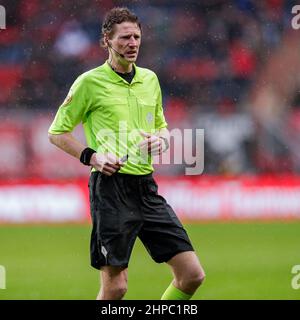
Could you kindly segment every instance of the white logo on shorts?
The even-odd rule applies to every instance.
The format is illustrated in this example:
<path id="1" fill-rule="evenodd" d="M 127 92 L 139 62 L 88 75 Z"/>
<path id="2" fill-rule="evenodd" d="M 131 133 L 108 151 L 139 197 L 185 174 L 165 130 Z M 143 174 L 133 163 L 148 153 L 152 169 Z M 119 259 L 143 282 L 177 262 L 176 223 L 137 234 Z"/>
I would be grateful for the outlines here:
<path id="1" fill-rule="evenodd" d="M 105 257 L 106 259 L 107 255 L 107 251 L 105 247 L 103 246 L 101 246 L 101 252 Z"/>

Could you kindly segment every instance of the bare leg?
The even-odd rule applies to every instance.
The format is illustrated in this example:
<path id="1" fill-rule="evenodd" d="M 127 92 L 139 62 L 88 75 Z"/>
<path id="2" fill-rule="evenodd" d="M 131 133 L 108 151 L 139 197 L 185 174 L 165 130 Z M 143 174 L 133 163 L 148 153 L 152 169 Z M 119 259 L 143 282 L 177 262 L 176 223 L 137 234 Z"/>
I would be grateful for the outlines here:
<path id="1" fill-rule="evenodd" d="M 97 297 L 97 300 L 121 300 L 124 296 L 127 291 L 127 276 L 128 272 L 127 268 L 107 266 L 103 266 L 100 272 L 101 282 L 101 288 Z"/>
<path id="2" fill-rule="evenodd" d="M 167 262 L 171 266 L 174 277 L 173 285 L 185 293 L 192 295 L 203 282 L 205 277 L 204 271 L 195 252 L 191 251 L 186 251 L 188 252 L 183 252 L 178 254 L 172 258 Z"/>

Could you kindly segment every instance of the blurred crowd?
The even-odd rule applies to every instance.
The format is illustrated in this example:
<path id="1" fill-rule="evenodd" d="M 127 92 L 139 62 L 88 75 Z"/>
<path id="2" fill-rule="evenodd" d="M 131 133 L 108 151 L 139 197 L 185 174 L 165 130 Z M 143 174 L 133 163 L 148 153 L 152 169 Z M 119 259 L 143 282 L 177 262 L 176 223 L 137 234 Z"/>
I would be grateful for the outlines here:
<path id="1" fill-rule="evenodd" d="M 142 45 L 138 62 L 139 66 L 152 69 L 158 74 L 163 92 L 165 112 L 170 128 L 205 128 L 205 172 L 226 174 L 300 172 L 300 155 L 293 151 L 298 145 L 297 136 L 300 130 L 300 95 L 295 93 L 284 114 L 272 128 L 253 113 L 251 103 L 253 87 L 273 53 L 282 46 L 282 40 L 291 29 L 291 11 L 294 1 L 275 0 L 257 1 L 245 0 L 225 1 L 219 0 L 189 1 L 143 0 L 139 1 L 87 0 L 67 1 L 55 0 L 3 0 L 7 15 L 7 30 L 0 30 L 0 113 L 11 110 L 32 115 L 54 114 L 66 95 L 71 84 L 79 74 L 103 63 L 108 53 L 99 47 L 99 42 L 102 19 L 106 11 L 115 6 L 127 6 L 137 14 L 142 22 L 143 32 Z M 174 169 L 161 169 L 165 173 L 182 173 L 182 168 L 174 165 Z M 275 129 L 287 125 L 289 131 Z"/>

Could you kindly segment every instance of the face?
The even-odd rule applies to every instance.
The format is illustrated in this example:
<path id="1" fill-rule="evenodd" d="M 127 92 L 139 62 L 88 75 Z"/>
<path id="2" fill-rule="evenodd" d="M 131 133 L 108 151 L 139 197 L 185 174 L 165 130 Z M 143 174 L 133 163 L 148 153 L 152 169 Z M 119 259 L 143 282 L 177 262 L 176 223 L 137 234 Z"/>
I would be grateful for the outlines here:
<path id="1" fill-rule="evenodd" d="M 109 41 L 111 45 L 115 50 L 124 55 L 126 61 L 133 63 L 137 60 L 139 49 L 141 42 L 141 31 L 136 23 L 126 22 L 122 22 L 124 23 L 114 25 L 115 31 L 112 37 Z M 116 58 L 118 58 L 113 50 L 111 50 Z"/>

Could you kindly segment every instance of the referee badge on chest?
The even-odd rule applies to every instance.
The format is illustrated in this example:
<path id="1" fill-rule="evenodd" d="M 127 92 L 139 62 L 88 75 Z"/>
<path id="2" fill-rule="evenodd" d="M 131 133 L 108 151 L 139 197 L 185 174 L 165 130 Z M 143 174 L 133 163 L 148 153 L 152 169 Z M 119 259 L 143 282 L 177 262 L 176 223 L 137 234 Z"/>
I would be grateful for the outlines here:
<path id="1" fill-rule="evenodd" d="M 150 124 L 153 122 L 153 113 L 152 112 L 148 112 L 146 116 L 146 119 L 149 125 Z"/>

